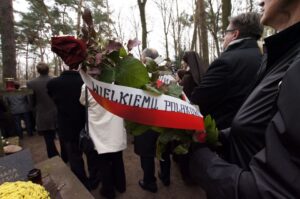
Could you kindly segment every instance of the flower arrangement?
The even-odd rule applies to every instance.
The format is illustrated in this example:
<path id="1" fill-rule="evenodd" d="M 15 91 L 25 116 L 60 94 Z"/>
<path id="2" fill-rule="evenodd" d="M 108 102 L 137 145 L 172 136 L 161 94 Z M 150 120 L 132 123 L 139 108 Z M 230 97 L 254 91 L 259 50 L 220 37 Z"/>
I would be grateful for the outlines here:
<path id="1" fill-rule="evenodd" d="M 99 72 L 97 79 L 103 82 L 141 89 L 152 92 L 156 95 L 166 94 L 178 98 L 182 98 L 182 87 L 175 82 L 168 84 L 164 84 L 158 80 L 161 75 L 171 74 L 171 71 L 167 65 L 161 66 L 157 64 L 154 60 L 148 60 L 145 66 L 139 59 L 137 59 L 129 52 L 141 43 L 137 39 L 129 40 L 125 48 L 121 43 L 114 40 L 103 40 L 100 35 L 95 31 L 93 22 L 92 15 L 89 9 L 85 9 L 82 16 L 84 23 L 81 34 L 78 39 L 72 36 L 52 37 L 52 51 L 56 53 L 72 69 L 77 69 L 81 63 L 81 69 Z M 165 128 L 154 126 L 149 126 L 127 121 L 126 126 L 129 132 L 136 136 L 141 134 L 150 129 L 154 130 L 160 134 L 157 143 L 157 156 L 161 158 L 161 154 L 165 149 L 166 144 L 172 141 L 177 141 L 178 144 L 174 147 L 174 152 L 178 154 L 183 154 L 187 153 L 191 143 L 196 142 L 215 144 L 217 142 L 218 132 L 214 121 L 208 116 L 205 120 L 206 131 L 202 132 L 197 132 L 188 130 Z"/>
<path id="2" fill-rule="evenodd" d="M 49 191 L 48 193 L 45 189 L 45 188 L 40 185 L 30 182 L 16 181 L 18 182 L 9 182 L 3 183 L 0 187 L 0 198 L 3 199 L 50 199 Z"/>

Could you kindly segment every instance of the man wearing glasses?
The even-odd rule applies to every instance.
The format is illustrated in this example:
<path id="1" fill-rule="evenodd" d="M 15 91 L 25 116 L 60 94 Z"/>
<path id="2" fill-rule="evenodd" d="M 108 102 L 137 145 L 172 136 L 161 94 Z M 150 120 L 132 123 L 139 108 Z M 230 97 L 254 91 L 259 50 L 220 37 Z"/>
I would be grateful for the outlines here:
<path id="1" fill-rule="evenodd" d="M 206 115 L 210 114 L 216 121 L 218 129 L 224 129 L 230 127 L 233 118 L 251 89 L 252 85 L 251 83 L 255 78 L 261 62 L 261 52 L 256 41 L 261 37 L 263 31 L 263 27 L 260 23 L 260 16 L 256 13 L 244 13 L 237 16 L 229 18 L 229 24 L 227 28 L 224 32 L 223 45 L 224 51 L 219 57 L 211 63 L 199 86 L 194 89 L 191 97 L 191 101 L 199 106 L 202 114 Z"/>

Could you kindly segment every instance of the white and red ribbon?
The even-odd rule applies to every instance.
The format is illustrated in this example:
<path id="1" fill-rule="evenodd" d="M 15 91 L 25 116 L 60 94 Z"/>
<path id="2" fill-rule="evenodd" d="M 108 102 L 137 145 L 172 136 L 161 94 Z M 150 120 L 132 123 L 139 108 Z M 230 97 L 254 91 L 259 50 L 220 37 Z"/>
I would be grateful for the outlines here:
<path id="1" fill-rule="evenodd" d="M 80 74 L 83 80 L 91 92 L 92 95 L 97 102 L 103 107 L 112 113 L 127 120 L 147 125 L 169 128 L 193 130 L 204 131 L 204 125 L 203 118 L 197 108 L 187 102 L 177 98 L 166 95 L 158 95 L 139 89 L 100 82 L 87 75 L 83 70 L 79 70 Z"/>

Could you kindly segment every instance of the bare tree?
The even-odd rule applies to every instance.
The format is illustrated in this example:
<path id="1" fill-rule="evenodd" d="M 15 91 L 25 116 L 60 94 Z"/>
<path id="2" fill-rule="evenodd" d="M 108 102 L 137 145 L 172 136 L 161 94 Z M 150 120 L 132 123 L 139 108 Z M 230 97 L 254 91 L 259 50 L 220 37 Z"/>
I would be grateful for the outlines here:
<path id="1" fill-rule="evenodd" d="M 215 45 L 215 49 L 218 57 L 219 55 L 220 57 L 220 51 L 221 53 L 220 46 L 219 42 L 220 43 L 219 39 L 218 34 L 221 30 L 220 24 L 221 18 L 221 9 L 222 5 L 214 2 L 215 4 L 212 3 L 212 0 L 208 0 L 208 7 L 209 5 L 208 12 L 208 20 L 207 27 L 211 34 Z M 217 10 L 214 9 L 215 6 Z M 213 53 L 212 51 L 211 53 Z"/>
<path id="2" fill-rule="evenodd" d="M 205 66 L 208 66 L 209 62 L 208 42 L 207 25 L 205 6 L 205 4 L 204 0 L 198 0 L 197 4 L 198 4 L 197 6 L 199 10 L 199 18 L 200 16 L 199 25 L 199 30 L 198 28 L 199 34 L 199 38 L 201 42 L 199 44 L 199 49 L 201 49 L 201 55 L 203 59 Z"/>
<path id="3" fill-rule="evenodd" d="M 194 22 L 194 27 L 193 34 L 192 38 L 191 47 L 190 49 L 196 51 L 197 51 L 197 44 L 196 46 L 197 39 L 197 35 L 198 31 L 197 31 L 199 23 L 200 14 L 198 6 L 197 0 L 195 0 L 194 4 L 196 4 L 196 9 L 195 9 L 193 18 Z"/>
<path id="4" fill-rule="evenodd" d="M 148 0 L 137 0 L 139 8 L 140 14 L 141 23 L 142 27 L 142 47 L 144 50 L 147 46 L 147 36 L 148 32 L 147 31 L 146 14 L 145 9 L 147 1 Z"/>
<path id="5" fill-rule="evenodd" d="M 249 0 L 247 1 L 248 7 L 248 11 L 251 12 L 252 12 L 254 8 L 253 1 L 254 0 Z"/>
<path id="6" fill-rule="evenodd" d="M 171 20 L 172 9 L 173 3 L 174 0 L 168 1 L 170 0 L 156 0 L 155 3 L 159 9 L 160 11 L 163 23 L 163 29 L 165 40 L 165 46 L 166 54 L 166 58 L 169 59 L 169 43 L 168 36 L 170 28 Z"/>
<path id="7" fill-rule="evenodd" d="M 113 32 L 119 40 L 123 43 L 124 43 L 125 36 L 123 24 L 121 19 L 122 19 L 121 15 L 121 11 L 120 11 L 117 16 L 117 18 L 116 23 L 112 24 L 113 30 Z"/>
<path id="8" fill-rule="evenodd" d="M 132 8 L 132 12 L 131 12 L 133 16 L 131 23 L 134 29 L 135 33 L 135 38 L 139 38 L 139 34 L 138 30 L 140 30 L 140 27 L 141 25 L 137 19 L 136 21 L 136 18 L 134 16 L 134 9 L 132 6 L 131 10 Z M 139 44 L 138 49 L 139 57 L 141 56 L 141 52 L 142 50 Z"/>
<path id="9" fill-rule="evenodd" d="M 229 23 L 228 17 L 231 15 L 231 8 L 232 10 L 231 0 L 223 0 L 222 3 L 222 29 L 223 31 L 226 30 L 227 27 Z"/>
<path id="10" fill-rule="evenodd" d="M 76 31 L 78 36 L 80 34 L 81 26 L 81 19 L 82 11 L 81 11 L 83 3 L 83 0 L 79 0 L 78 2 L 77 13 L 77 26 Z"/>

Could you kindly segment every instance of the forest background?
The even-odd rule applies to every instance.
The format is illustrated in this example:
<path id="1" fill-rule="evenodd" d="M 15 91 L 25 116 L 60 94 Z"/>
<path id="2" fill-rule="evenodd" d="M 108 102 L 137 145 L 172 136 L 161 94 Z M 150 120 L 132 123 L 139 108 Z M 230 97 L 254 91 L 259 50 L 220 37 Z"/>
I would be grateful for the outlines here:
<path id="1" fill-rule="evenodd" d="M 259 11 L 258 0 L 135 0 L 0 0 L 0 33 L 1 37 L 0 44 L 1 48 L 0 55 L 0 76 L 2 83 L 4 78 L 11 77 L 24 81 L 37 76 L 35 66 L 38 62 L 43 61 L 50 64 L 52 75 L 58 76 L 63 71 L 63 63 L 50 49 L 50 37 L 61 34 L 70 35 L 78 35 L 82 26 L 81 14 L 85 7 L 90 8 L 93 14 L 97 30 L 101 32 L 101 36 L 105 39 L 115 39 L 125 44 L 130 39 L 137 38 L 143 43 L 133 52 L 134 56 L 139 57 L 142 50 L 147 47 L 156 48 L 165 59 L 172 61 L 174 67 L 179 68 L 181 59 L 184 51 L 192 50 L 198 52 L 204 60 L 207 65 L 222 53 L 222 32 L 227 28 L 229 16 L 249 11 Z M 264 34 L 270 34 L 271 30 Z"/>

